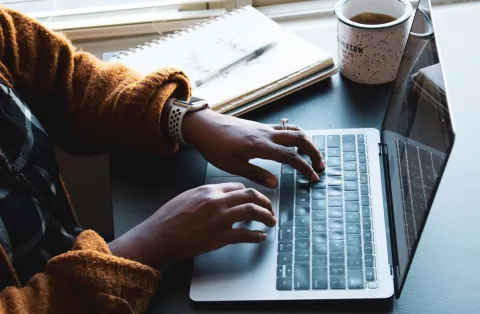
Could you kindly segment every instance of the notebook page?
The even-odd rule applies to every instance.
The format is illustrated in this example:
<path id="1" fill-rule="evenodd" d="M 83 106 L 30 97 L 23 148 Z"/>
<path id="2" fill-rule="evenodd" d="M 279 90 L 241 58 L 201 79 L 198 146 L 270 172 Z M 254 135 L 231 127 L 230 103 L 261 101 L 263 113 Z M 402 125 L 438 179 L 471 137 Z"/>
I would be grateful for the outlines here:
<path id="1" fill-rule="evenodd" d="M 212 107 L 216 105 L 267 85 L 290 75 L 311 65 L 332 58 L 328 53 L 283 28 L 252 7 L 248 6 L 237 11 L 193 28 L 184 31 L 156 44 L 142 48 L 136 52 L 126 56 L 122 56 L 119 61 L 145 74 L 163 67 L 174 67 L 183 70 L 192 82 L 226 65 L 271 42 L 275 42 L 275 46 L 256 59 L 242 64 L 198 87 L 192 86 L 194 96 L 207 99 Z"/>

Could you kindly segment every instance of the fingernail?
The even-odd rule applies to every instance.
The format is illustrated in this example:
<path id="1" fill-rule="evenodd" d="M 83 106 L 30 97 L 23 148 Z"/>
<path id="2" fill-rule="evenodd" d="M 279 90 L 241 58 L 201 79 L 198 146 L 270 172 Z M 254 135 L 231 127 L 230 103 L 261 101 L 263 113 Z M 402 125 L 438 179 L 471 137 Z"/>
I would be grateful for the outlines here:
<path id="1" fill-rule="evenodd" d="M 274 217 L 271 225 L 271 227 L 274 227 L 276 224 L 276 220 Z"/>
<path id="2" fill-rule="evenodd" d="M 266 240 L 267 238 L 267 234 L 262 232 L 260 233 L 259 234 L 260 241 L 262 241 L 262 242 Z"/>
<path id="3" fill-rule="evenodd" d="M 312 177 L 312 181 L 316 182 L 319 181 L 319 177 L 317 173 L 315 172 L 313 172 Z"/>
<path id="4" fill-rule="evenodd" d="M 277 182 L 276 178 L 272 178 L 270 177 L 266 179 L 266 185 L 270 188 L 275 189 L 277 186 Z"/>

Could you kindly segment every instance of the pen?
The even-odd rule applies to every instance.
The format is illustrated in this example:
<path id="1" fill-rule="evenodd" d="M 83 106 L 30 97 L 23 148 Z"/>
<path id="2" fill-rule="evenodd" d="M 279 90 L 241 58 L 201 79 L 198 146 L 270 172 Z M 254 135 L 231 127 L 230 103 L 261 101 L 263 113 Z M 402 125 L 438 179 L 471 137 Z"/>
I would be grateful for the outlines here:
<path id="1" fill-rule="evenodd" d="M 209 74 L 202 78 L 195 80 L 195 84 L 197 87 L 203 84 L 221 74 L 226 72 L 227 71 L 244 62 L 255 59 L 262 55 L 265 51 L 269 50 L 270 48 L 274 46 L 274 43 L 270 43 L 261 47 L 241 58 L 235 61 L 230 64 L 219 69 L 215 71 L 214 70 L 212 74 Z"/>

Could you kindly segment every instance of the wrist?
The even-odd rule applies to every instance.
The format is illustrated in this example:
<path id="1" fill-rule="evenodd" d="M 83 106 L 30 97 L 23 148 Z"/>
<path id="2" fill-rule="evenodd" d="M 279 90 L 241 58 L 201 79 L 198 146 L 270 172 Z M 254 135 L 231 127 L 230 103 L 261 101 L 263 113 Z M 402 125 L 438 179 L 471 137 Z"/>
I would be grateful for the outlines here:
<path id="1" fill-rule="evenodd" d="M 186 143 L 194 148 L 198 148 L 196 139 L 200 138 L 199 137 L 199 132 L 205 132 L 205 127 L 211 120 L 212 122 L 213 117 L 216 113 L 210 109 L 206 109 L 194 112 L 190 112 L 185 115 L 182 127 L 182 135 Z"/>

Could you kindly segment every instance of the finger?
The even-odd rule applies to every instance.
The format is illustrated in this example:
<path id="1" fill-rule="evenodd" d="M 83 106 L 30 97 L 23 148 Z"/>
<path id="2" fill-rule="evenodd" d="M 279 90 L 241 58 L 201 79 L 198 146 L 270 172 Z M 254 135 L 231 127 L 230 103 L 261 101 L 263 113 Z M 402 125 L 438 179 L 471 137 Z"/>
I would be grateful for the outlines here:
<path id="1" fill-rule="evenodd" d="M 236 222 L 249 221 L 256 221 L 260 222 L 269 227 L 275 227 L 276 221 L 271 211 L 265 208 L 253 203 L 248 203 L 233 207 L 228 209 L 224 211 L 226 221 L 230 226 Z"/>
<path id="2" fill-rule="evenodd" d="M 287 126 L 286 130 L 296 131 L 300 131 L 301 130 L 299 126 L 287 124 Z M 276 130 L 283 130 L 283 129 L 282 125 L 278 124 L 279 125 L 272 125 L 272 127 Z"/>
<path id="3" fill-rule="evenodd" d="M 224 194 L 226 204 L 229 208 L 250 203 L 255 204 L 264 208 L 265 208 L 273 214 L 272 206 L 270 200 L 264 195 L 256 190 L 252 188 L 245 188 L 247 189 L 238 190 L 234 191 Z"/>
<path id="4" fill-rule="evenodd" d="M 254 230 L 250 230 L 245 228 L 236 228 L 229 230 L 225 231 L 221 236 L 223 244 L 225 245 L 241 243 L 259 243 L 264 242 L 267 238 L 267 234 L 261 231 Z"/>
<path id="5" fill-rule="evenodd" d="M 237 182 L 228 182 L 226 183 L 220 183 L 215 185 L 222 191 L 222 192 L 227 193 L 232 191 L 241 190 L 246 188 L 244 184 Z"/>
<path id="6" fill-rule="evenodd" d="M 277 188 L 278 182 L 276 177 L 270 172 L 262 168 L 252 164 L 246 161 L 239 159 L 235 165 L 236 166 L 225 170 L 231 173 L 238 175 L 248 179 L 256 183 L 267 187 L 273 189 Z"/>
<path id="7" fill-rule="evenodd" d="M 272 137 L 272 141 L 280 145 L 291 147 L 297 147 L 303 152 L 311 158 L 312 164 L 316 170 L 324 170 L 325 166 L 323 162 L 323 157 L 313 142 L 308 135 L 303 132 L 299 130 L 300 131 L 284 131 L 274 132 Z"/>

